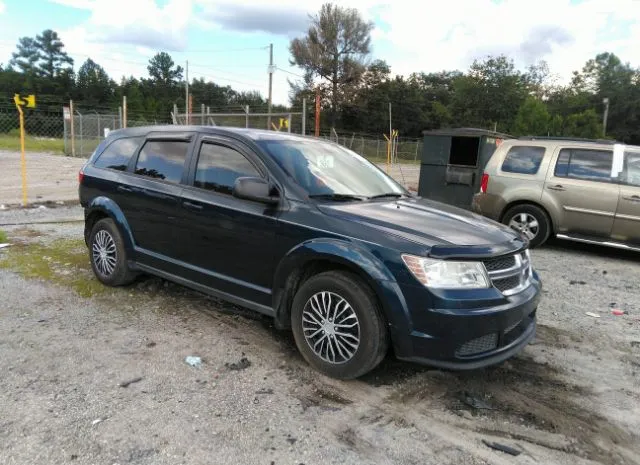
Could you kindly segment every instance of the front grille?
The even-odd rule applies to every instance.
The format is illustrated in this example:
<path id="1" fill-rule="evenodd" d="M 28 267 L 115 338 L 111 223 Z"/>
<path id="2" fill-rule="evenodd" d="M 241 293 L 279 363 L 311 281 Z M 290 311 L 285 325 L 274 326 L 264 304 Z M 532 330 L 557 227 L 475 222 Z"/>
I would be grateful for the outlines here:
<path id="1" fill-rule="evenodd" d="M 508 256 L 506 257 L 502 257 L 494 259 L 485 260 L 484 265 L 488 272 L 506 269 L 510 268 L 515 266 L 515 256 Z"/>
<path id="2" fill-rule="evenodd" d="M 527 251 L 512 255 L 485 260 L 484 265 L 491 280 L 493 285 L 505 295 L 511 295 L 524 289 L 528 284 L 530 280 L 530 265 Z"/>
<path id="3" fill-rule="evenodd" d="M 520 282 L 520 278 L 521 277 L 518 275 L 513 276 L 502 279 L 492 279 L 493 284 L 496 288 L 502 292 L 508 291 L 515 288 L 519 286 Z"/>
<path id="4" fill-rule="evenodd" d="M 498 345 L 498 333 L 492 333 L 470 340 L 461 345 L 455 352 L 455 356 L 469 356 L 483 353 L 496 349 Z"/>

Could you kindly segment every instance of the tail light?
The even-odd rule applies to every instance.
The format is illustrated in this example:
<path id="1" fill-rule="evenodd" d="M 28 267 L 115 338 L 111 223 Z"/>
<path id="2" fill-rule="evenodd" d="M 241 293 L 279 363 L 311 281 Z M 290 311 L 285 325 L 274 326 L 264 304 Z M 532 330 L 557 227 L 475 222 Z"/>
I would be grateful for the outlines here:
<path id="1" fill-rule="evenodd" d="M 489 180 L 489 176 L 487 173 L 483 173 L 481 180 L 480 191 L 482 193 L 486 193 L 487 191 Z"/>
<path id="2" fill-rule="evenodd" d="M 78 174 L 78 180 L 79 184 L 82 184 L 84 176 L 84 174 L 82 170 L 80 170 Z"/>

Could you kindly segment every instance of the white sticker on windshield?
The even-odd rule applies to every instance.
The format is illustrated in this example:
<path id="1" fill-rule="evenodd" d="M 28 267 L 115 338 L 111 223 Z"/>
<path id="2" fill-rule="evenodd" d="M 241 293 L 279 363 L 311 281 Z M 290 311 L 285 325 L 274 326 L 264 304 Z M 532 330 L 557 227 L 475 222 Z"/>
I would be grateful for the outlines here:
<path id="1" fill-rule="evenodd" d="M 317 160 L 317 164 L 319 168 L 324 169 L 329 168 L 327 169 L 332 169 L 334 166 L 334 157 L 330 155 L 320 155 Z"/>

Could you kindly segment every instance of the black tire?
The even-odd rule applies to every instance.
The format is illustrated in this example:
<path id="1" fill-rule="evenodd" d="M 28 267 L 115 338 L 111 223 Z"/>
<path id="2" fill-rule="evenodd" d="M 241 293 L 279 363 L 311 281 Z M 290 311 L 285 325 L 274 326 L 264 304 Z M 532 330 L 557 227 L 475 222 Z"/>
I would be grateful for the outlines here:
<path id="1" fill-rule="evenodd" d="M 387 328 L 379 304 L 373 291 L 354 274 L 340 271 L 330 271 L 313 276 L 302 285 L 294 297 L 291 314 L 292 328 L 297 347 L 306 361 L 315 369 L 331 377 L 339 379 L 354 379 L 372 370 L 384 359 L 389 345 Z M 331 347 L 343 347 L 345 355 L 349 349 L 354 353 L 351 357 L 334 356 L 334 361 L 325 360 L 313 350 L 305 335 L 303 327 L 303 313 L 308 336 L 312 334 L 307 312 L 311 310 L 310 299 L 322 292 L 337 300 L 341 298 L 348 303 L 349 307 L 342 303 L 333 314 L 338 316 L 333 323 L 324 322 L 336 330 L 336 325 L 341 326 L 352 324 L 353 317 L 345 318 L 345 313 L 339 314 L 340 307 L 350 315 L 354 314 L 357 319 L 357 328 L 339 329 L 339 333 L 327 335 L 324 342 L 319 343 L 320 352 L 324 343 L 327 349 L 326 356 L 331 357 L 328 347 L 331 339 Z M 359 341 L 356 348 L 347 346 L 346 341 L 352 341 L 356 330 Z M 349 332 L 353 335 L 346 339 L 342 331 Z M 316 328 L 320 328 L 320 324 L 310 323 Z M 316 337 L 325 337 L 324 332 Z M 332 354 L 338 354 L 337 349 Z"/>
<path id="2" fill-rule="evenodd" d="M 522 204 L 510 208 L 504 215 L 502 219 L 503 224 L 510 225 L 512 221 L 522 215 L 526 215 L 534 218 L 538 225 L 538 227 L 533 238 L 529 239 L 530 247 L 534 248 L 539 246 L 546 242 L 550 235 L 551 231 L 551 223 L 547 214 L 540 207 L 530 204 Z M 517 231 L 519 229 L 514 227 Z"/>
<path id="3" fill-rule="evenodd" d="M 96 222 L 91 231 L 89 237 L 89 252 L 92 268 L 95 275 L 99 281 L 108 286 L 121 286 L 131 283 L 137 275 L 128 268 L 126 251 L 124 245 L 121 234 L 112 219 L 108 218 L 104 218 Z M 96 248 L 104 248 L 108 249 L 110 258 L 105 269 L 104 261 L 99 258 Z M 113 247 L 111 247 L 110 239 L 113 243 Z M 111 249 L 115 249 L 112 256 Z M 114 268 L 110 271 L 111 265 Z"/>

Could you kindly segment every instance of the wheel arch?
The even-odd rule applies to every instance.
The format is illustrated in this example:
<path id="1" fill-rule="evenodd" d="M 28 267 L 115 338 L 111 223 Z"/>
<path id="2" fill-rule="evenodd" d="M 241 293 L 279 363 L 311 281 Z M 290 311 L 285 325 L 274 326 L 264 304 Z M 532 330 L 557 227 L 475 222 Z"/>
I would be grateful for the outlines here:
<path id="1" fill-rule="evenodd" d="M 114 222 L 120 233 L 127 253 L 131 256 L 134 252 L 134 242 L 132 233 L 129 225 L 120 207 L 111 199 L 101 196 L 93 199 L 89 204 L 85 210 L 85 229 L 84 234 L 86 243 L 88 243 L 91 231 L 95 224 L 102 219 L 107 218 L 111 218 Z"/>
<path id="2" fill-rule="evenodd" d="M 335 240 L 308 241 L 292 249 L 278 265 L 275 276 L 273 290 L 276 327 L 281 329 L 290 328 L 291 305 L 297 291 L 307 279 L 317 274 L 327 271 L 345 271 L 353 274 L 369 287 L 374 294 L 380 306 L 387 326 L 389 321 L 382 291 L 376 280 L 395 280 L 392 274 L 381 261 L 365 250 L 345 241 Z"/>
<path id="3" fill-rule="evenodd" d="M 503 223 L 506 215 L 508 211 L 517 206 L 527 205 L 531 205 L 541 209 L 546 216 L 549 223 L 551 233 L 555 234 L 556 230 L 555 228 L 557 223 L 550 213 L 548 209 L 544 207 L 541 203 L 531 200 L 517 200 L 509 203 L 504 207 L 500 214 L 499 218 L 499 222 Z"/>

